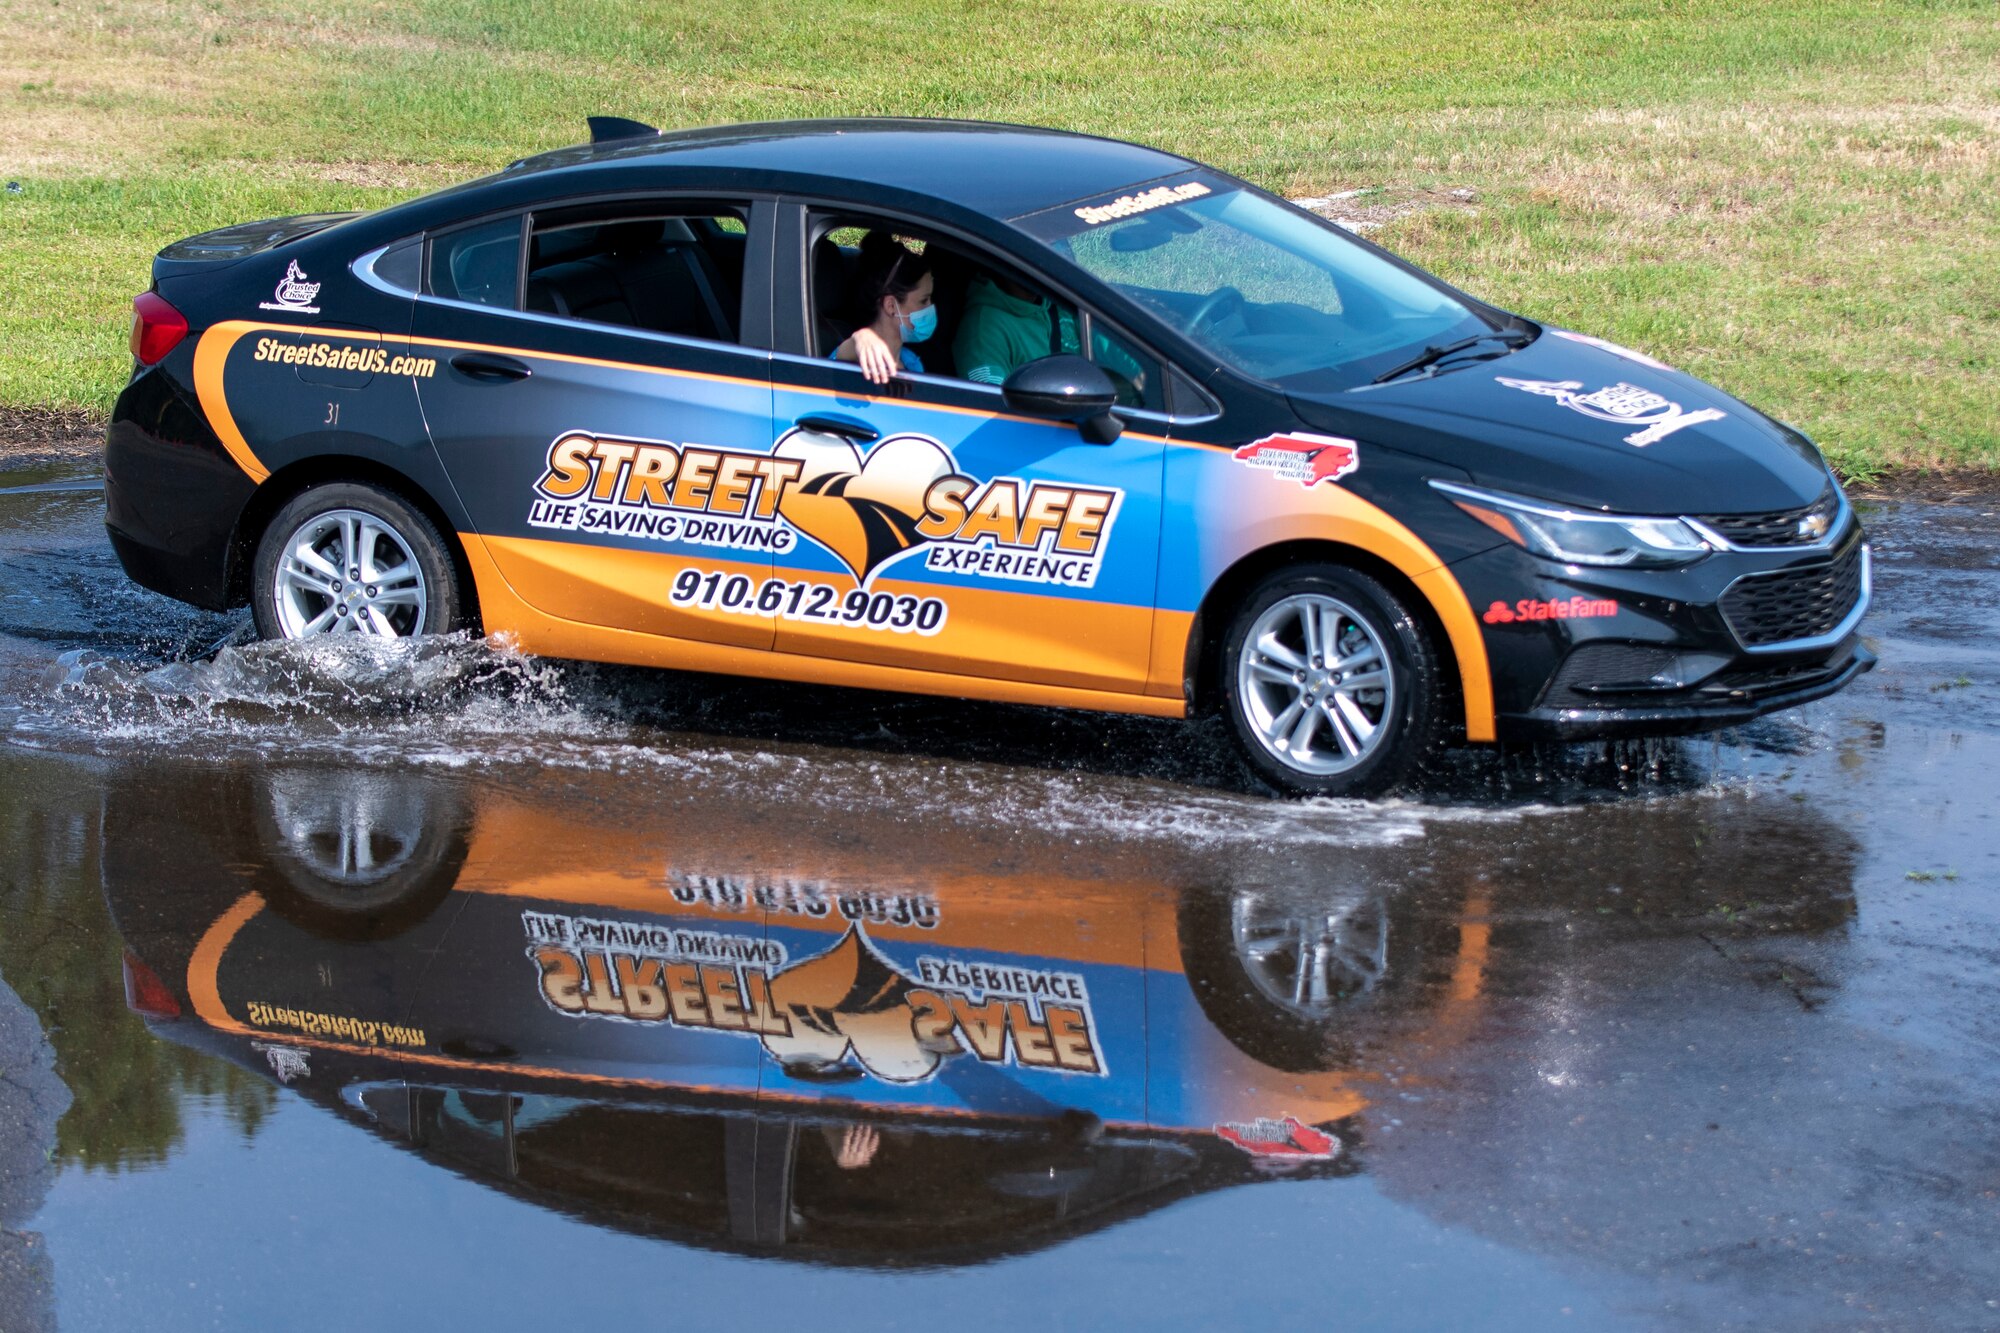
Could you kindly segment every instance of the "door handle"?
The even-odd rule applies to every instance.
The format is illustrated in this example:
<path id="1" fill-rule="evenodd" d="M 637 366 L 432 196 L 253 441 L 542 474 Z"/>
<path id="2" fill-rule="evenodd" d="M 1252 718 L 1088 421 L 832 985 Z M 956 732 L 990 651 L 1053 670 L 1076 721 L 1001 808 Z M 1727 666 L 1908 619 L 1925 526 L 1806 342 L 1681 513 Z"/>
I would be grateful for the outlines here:
<path id="1" fill-rule="evenodd" d="M 453 368 L 468 377 L 478 381 L 495 383 L 521 380 L 530 377 L 532 372 L 528 365 L 511 357 L 475 352 L 467 352 L 451 357 L 449 363 Z"/>
<path id="2" fill-rule="evenodd" d="M 880 431 L 854 418 L 832 413 L 813 413 L 796 418 L 794 425 L 802 429 L 843 438 L 856 443 L 869 443 L 880 437 Z"/>

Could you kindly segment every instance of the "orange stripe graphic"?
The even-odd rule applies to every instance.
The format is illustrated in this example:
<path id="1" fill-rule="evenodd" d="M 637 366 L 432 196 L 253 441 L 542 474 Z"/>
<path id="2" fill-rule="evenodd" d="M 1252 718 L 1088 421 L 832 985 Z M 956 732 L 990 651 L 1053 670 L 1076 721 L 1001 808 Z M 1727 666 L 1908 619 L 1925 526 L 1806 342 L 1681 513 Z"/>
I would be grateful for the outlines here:
<path id="1" fill-rule="evenodd" d="M 1409 528 L 1365 499 L 1341 487 L 1294 488 L 1293 508 L 1280 512 L 1260 513 L 1255 521 L 1258 546 L 1290 542 L 1338 542 L 1384 559 L 1410 579 L 1438 616 L 1457 659 L 1464 699 L 1467 740 L 1492 741 L 1495 736 L 1490 666 L 1480 625 L 1459 583 L 1435 552 Z M 1156 686 L 1169 674 L 1177 679 L 1184 657 L 1176 654 L 1169 662 L 1154 661 L 1153 676 Z"/>
<path id="2" fill-rule="evenodd" d="M 266 905 L 262 895 L 252 892 L 240 899 L 207 929 L 190 958 L 187 980 L 189 992 L 197 1015 L 212 1026 L 243 1030 L 228 1013 L 219 993 L 218 976 L 222 956 L 235 937 Z"/>
<path id="3" fill-rule="evenodd" d="M 1179 613 L 1163 614 L 1153 629 L 1154 652 L 1143 679 L 1117 679 L 1098 667 L 1040 673 L 1039 681 L 1010 681 L 880 662 L 891 646 L 865 631 L 814 636 L 851 658 L 770 653 L 758 645 L 770 641 L 769 629 L 753 618 L 671 609 L 622 593 L 600 577 L 584 592 L 600 609 L 587 613 L 589 620 L 619 619 L 621 624 L 662 626 L 631 633 L 536 612 L 523 597 L 501 592 L 492 554 L 470 550 L 477 538 L 462 533 L 490 627 L 514 632 L 526 650 L 589 659 L 947 695 L 1179 717 L 1186 714 L 1180 679 L 1187 641 L 1186 630 L 1173 637 Z M 1314 488 L 1314 509 L 1273 520 L 1265 542 L 1299 538 L 1344 541 L 1387 559 L 1413 581 L 1442 622 L 1459 664 L 1468 741 L 1489 741 L 1496 738 L 1490 668 L 1480 626 L 1457 580 L 1423 541 L 1383 511 L 1340 488 Z M 224 321 L 204 332 L 194 357 L 197 398 L 223 445 L 249 478 L 261 484 L 270 474 L 239 429 L 228 407 L 224 371 L 229 352 L 247 332 L 266 331 L 365 342 L 389 341 L 378 334 L 251 321 Z M 395 341 L 444 349 L 483 351 L 669 377 L 767 388 L 767 381 L 458 340 L 414 337 Z M 1069 426 L 967 408 L 856 394 L 843 390 L 784 385 L 787 390 L 834 398 L 1005 420 L 1069 431 Z M 674 640 L 664 631 L 690 622 L 725 644 Z M 602 549 L 563 545 L 567 558 L 551 572 L 571 576 L 582 564 L 573 553 Z M 1041 601 L 1116 613 L 1152 614 L 1142 609 L 1050 599 Z M 1163 437 L 1128 432 L 1128 438 L 1167 443 Z M 524 539 L 491 539 L 520 549 Z M 524 574 L 548 596 L 540 576 Z M 962 659 L 969 665 L 981 660 L 970 652 Z"/>
<path id="4" fill-rule="evenodd" d="M 283 327 L 257 324 L 245 321 L 230 321 L 214 325 L 203 334 L 196 348 L 194 370 L 196 394 L 205 416 L 230 455 L 253 482 L 261 484 L 270 474 L 270 470 L 259 460 L 237 425 L 227 403 L 224 372 L 228 354 L 242 336 L 253 331 Z"/>
<path id="5" fill-rule="evenodd" d="M 568 658 L 964 698 L 1176 717 L 1185 716 L 1185 702 L 1120 691 L 1020 681 L 781 652 L 653 635 L 561 618 L 539 610 L 514 591 L 502 575 L 489 547 L 523 539 L 489 539 L 461 531 L 488 629 L 505 631 L 523 652 Z"/>

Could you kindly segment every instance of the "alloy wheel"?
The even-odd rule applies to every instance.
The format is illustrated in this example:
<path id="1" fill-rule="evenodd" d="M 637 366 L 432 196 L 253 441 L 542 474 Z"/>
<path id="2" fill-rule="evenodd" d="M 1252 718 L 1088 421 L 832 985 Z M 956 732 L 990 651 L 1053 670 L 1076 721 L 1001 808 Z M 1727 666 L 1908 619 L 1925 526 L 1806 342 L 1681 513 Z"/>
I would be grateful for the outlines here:
<path id="1" fill-rule="evenodd" d="M 1253 737 L 1279 762 L 1301 773 L 1322 776 L 1345 772 L 1363 761 L 1387 739 L 1396 703 L 1396 686 L 1383 633 L 1347 602 L 1319 593 L 1298 593 L 1278 600 L 1258 617 L 1244 640 L 1237 665 L 1240 706 Z"/>
<path id="2" fill-rule="evenodd" d="M 1248 894 L 1232 903 L 1231 923 L 1234 946 L 1250 981 L 1268 1000 L 1305 1019 L 1323 1017 L 1333 1004 L 1352 995 L 1373 990 L 1387 975 L 1388 916 L 1380 899 L 1372 898 L 1315 911 L 1270 904 Z"/>
<path id="3" fill-rule="evenodd" d="M 423 573 L 409 540 L 381 517 L 357 509 L 337 509 L 308 517 L 285 541 L 278 557 L 272 592 L 280 630 L 286 639 L 352 634 L 401 639 L 423 633 L 429 601 Z"/>

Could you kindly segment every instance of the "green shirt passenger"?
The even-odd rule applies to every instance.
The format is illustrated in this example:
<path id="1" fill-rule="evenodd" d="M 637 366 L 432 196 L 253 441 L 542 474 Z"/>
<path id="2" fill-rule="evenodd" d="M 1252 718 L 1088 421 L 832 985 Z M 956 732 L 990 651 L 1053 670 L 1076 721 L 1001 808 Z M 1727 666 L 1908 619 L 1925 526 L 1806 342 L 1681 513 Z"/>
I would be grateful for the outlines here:
<path id="1" fill-rule="evenodd" d="M 961 376 L 974 382 L 1001 385 L 1012 371 L 1030 361 L 1061 352 L 1076 353 L 1080 346 L 1074 313 L 1011 283 L 1004 284 L 982 273 L 968 284 L 965 311 L 953 342 L 953 355 Z M 1140 366 L 1105 337 L 1093 337 L 1094 359 L 1137 384 L 1144 383 Z"/>

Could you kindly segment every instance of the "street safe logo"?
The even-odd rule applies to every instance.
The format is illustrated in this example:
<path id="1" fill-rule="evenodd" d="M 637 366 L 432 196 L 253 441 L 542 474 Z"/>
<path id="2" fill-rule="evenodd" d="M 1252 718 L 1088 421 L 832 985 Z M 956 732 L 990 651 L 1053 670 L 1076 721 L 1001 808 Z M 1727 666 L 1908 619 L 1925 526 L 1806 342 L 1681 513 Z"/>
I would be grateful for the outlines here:
<path id="1" fill-rule="evenodd" d="M 803 537 L 829 552 L 864 589 L 883 567 L 921 550 L 926 568 L 978 577 L 1093 587 L 1124 494 L 1121 490 L 999 476 L 982 480 L 964 473 L 944 445 L 926 435 L 904 434 L 884 438 L 866 451 L 837 436 L 796 427 L 780 438 L 769 455 L 571 431 L 551 443 L 527 521 L 533 527 L 786 553 Z"/>
<path id="2" fill-rule="evenodd" d="M 527 911 L 522 922 L 544 1002 L 566 1016 L 669 1025 L 753 1037 L 790 1073 L 804 1078 L 859 1073 L 897 1084 L 926 1081 L 954 1057 L 1063 1074 L 1103 1075 L 1106 1068 L 1085 981 L 1077 974 L 975 960 L 925 956 L 909 975 L 880 953 L 856 924 L 825 952 L 789 962 L 782 946 L 766 938 Z"/>

